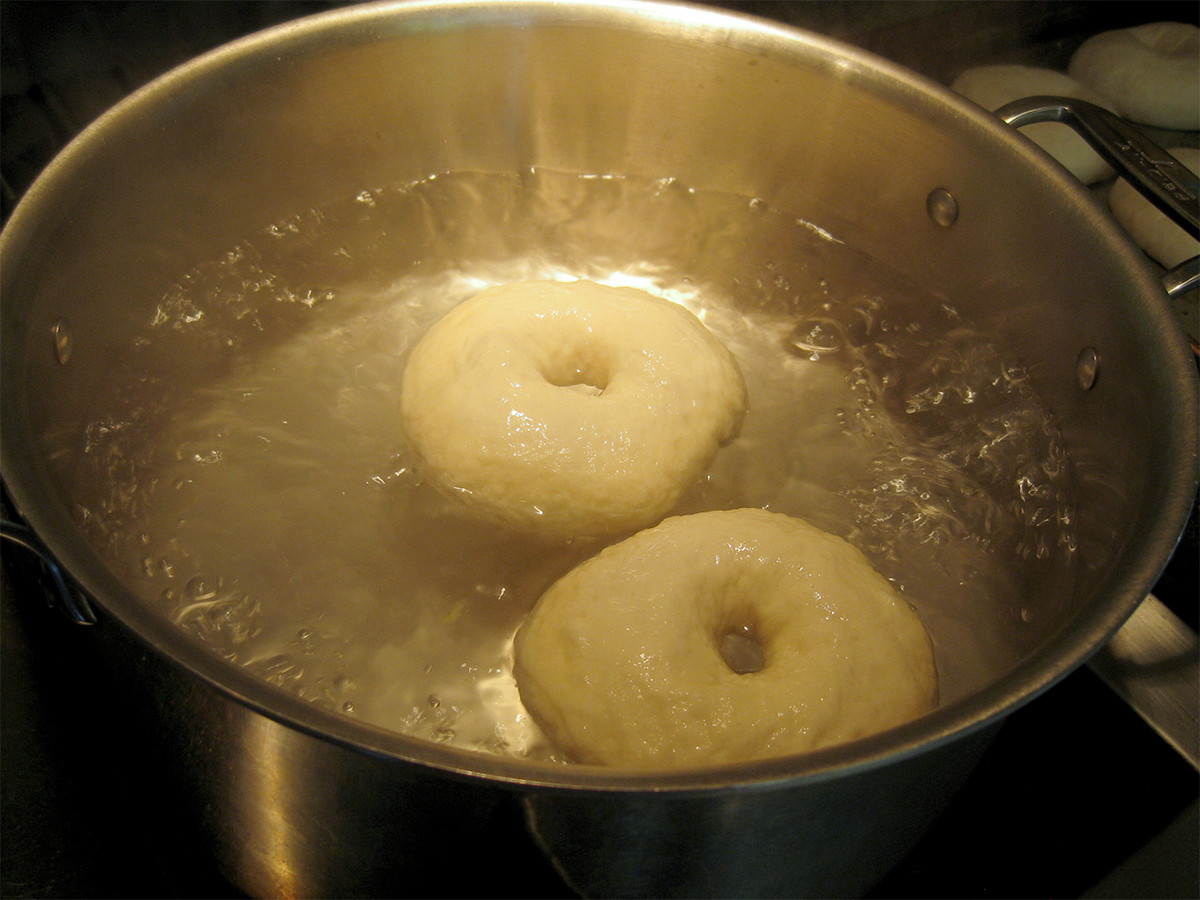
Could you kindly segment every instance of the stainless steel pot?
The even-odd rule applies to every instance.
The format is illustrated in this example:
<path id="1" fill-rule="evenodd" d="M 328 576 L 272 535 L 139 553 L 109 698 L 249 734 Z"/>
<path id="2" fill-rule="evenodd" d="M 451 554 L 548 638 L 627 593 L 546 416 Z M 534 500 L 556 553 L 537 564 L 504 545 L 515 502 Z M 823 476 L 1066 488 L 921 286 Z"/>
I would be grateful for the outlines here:
<path id="1" fill-rule="evenodd" d="M 532 834 L 580 891 L 593 894 L 828 895 L 862 893 L 902 856 L 961 783 L 1001 718 L 1083 662 L 1132 613 L 1170 554 L 1196 490 L 1197 391 L 1194 362 L 1165 302 L 1159 275 L 1068 175 L 1002 123 L 909 72 L 821 38 L 699 8 L 632 3 L 422 3 L 347 9 L 261 34 L 208 55 L 162 78 L 103 117 L 54 162 L 21 203 L 0 239 L 3 286 L 3 477 L 22 515 L 98 608 L 103 647 L 126 685 L 156 711 L 161 746 L 179 782 L 171 786 L 232 881 L 254 895 L 397 894 L 415 869 L 463 863 L 472 835 L 499 802 L 520 802 Z M 105 366 L 150 311 L 162 283 L 303 198 L 314 207 L 368 184 L 400 182 L 454 169 L 518 172 L 535 166 L 569 171 L 673 176 L 697 187 L 760 197 L 852 237 L 854 244 L 1009 338 L 1054 409 L 1084 481 L 1079 511 L 1082 572 L 1069 620 L 1009 673 L 985 689 L 891 733 L 797 758 L 656 776 L 538 765 L 423 743 L 323 711 L 224 663 L 144 607 L 83 538 L 68 485 L 46 463 L 48 436 L 78 429 L 104 407 Z M 180 360 L 178 378 L 188 379 L 197 361 Z"/>

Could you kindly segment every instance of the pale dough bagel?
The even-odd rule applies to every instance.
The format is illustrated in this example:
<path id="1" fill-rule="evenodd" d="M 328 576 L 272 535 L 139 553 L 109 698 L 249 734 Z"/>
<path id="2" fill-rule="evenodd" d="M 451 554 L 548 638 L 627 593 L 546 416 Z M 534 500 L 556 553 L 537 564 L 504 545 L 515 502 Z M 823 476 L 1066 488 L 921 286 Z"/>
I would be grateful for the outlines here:
<path id="1" fill-rule="evenodd" d="M 1072 55 L 1068 68 L 1069 75 L 1115 103 L 1122 116 L 1137 122 L 1163 128 L 1194 131 L 1200 128 L 1200 28 L 1187 23 L 1157 22 L 1098 34 L 1084 42 Z"/>
<path id="2" fill-rule="evenodd" d="M 968 69 L 956 78 L 951 86 L 954 91 L 990 111 L 1016 99 L 1037 95 L 1058 95 L 1085 100 L 1115 111 L 1108 101 L 1069 76 L 1053 70 L 1016 65 L 989 65 Z M 1023 127 L 1021 133 L 1038 144 L 1081 181 L 1087 184 L 1102 180 L 1112 175 L 1112 168 L 1069 126 L 1055 121 Z"/>
<path id="3" fill-rule="evenodd" d="M 705 470 L 720 446 L 738 434 L 746 406 L 746 386 L 734 357 L 687 308 L 641 291 L 579 282 L 516 282 L 489 288 L 454 308 L 422 337 L 407 363 L 402 386 L 402 423 L 427 478 L 446 493 L 460 498 L 477 515 L 513 528 L 550 537 L 589 537 L 637 529 L 660 519 Z"/>
<path id="4" fill-rule="evenodd" d="M 1146 253 L 1168 269 L 1200 254 L 1200 243 L 1153 205 L 1124 179 L 1119 179 L 1114 183 L 1109 196 L 1109 203 L 1114 216 L 1131 237 Z M 1200 172 L 1200 151 L 1195 148 L 1173 148 L 1168 151 L 1181 163 L 1193 172 Z"/>
<path id="5" fill-rule="evenodd" d="M 637 768 L 683 767 L 793 754 L 879 732 L 925 713 L 936 703 L 936 677 L 929 638 L 914 612 L 851 544 L 797 519 L 756 508 L 676 516 L 605 549 L 564 576 L 544 594 L 516 636 L 514 670 L 522 702 L 551 739 L 577 761 Z M 758 652 L 761 668 L 737 673 L 723 655 L 723 651 Z"/>

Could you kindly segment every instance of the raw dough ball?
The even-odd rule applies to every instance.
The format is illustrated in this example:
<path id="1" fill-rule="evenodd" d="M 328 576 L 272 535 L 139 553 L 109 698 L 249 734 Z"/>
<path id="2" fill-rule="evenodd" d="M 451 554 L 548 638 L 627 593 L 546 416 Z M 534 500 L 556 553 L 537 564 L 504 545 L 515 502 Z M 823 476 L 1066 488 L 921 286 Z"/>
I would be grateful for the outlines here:
<path id="1" fill-rule="evenodd" d="M 966 70 L 950 85 L 954 91 L 991 111 L 1013 100 L 1036 95 L 1056 95 L 1086 100 L 1115 112 L 1112 104 L 1068 75 L 1053 70 L 1016 65 L 988 65 Z M 1039 145 L 1084 183 L 1092 183 L 1110 177 L 1114 170 L 1069 126 L 1054 121 L 1023 127 L 1020 132 Z"/>
<path id="2" fill-rule="evenodd" d="M 1200 28 L 1194 25 L 1174 22 L 1158 22 L 1099 34 L 1085 41 L 1072 56 L 1068 69 L 1070 75 L 1116 104 L 1121 115 L 1136 122 L 1169 129 L 1196 130 L 1200 127 Z"/>
<path id="3" fill-rule="evenodd" d="M 635 289 L 608 287 L 589 282 L 517 282 L 489 288 L 458 306 L 432 327 L 414 350 L 406 368 L 402 389 L 402 421 L 427 475 L 443 492 L 458 497 L 479 516 L 524 531 L 555 538 L 595 536 L 632 530 L 659 520 L 706 469 L 720 446 L 737 435 L 746 409 L 746 386 L 734 357 L 696 316 L 682 306 Z"/>
<path id="4" fill-rule="evenodd" d="M 1123 178 L 1113 184 L 1109 197 L 1109 203 L 1113 214 L 1138 245 L 1150 256 L 1169 269 L 1200 254 L 1200 242 L 1155 207 Z M 1193 172 L 1200 172 L 1200 151 L 1195 148 L 1173 148 L 1168 151 L 1180 162 Z"/>
<path id="5" fill-rule="evenodd" d="M 803 521 L 755 508 L 677 516 L 608 548 L 567 574 L 546 592 L 516 636 L 515 675 L 523 703 L 554 742 L 579 761 L 639 768 L 696 766 L 797 753 L 869 735 L 922 715 L 936 703 L 936 678 L 929 638 L 916 615 L 854 546 Z"/>

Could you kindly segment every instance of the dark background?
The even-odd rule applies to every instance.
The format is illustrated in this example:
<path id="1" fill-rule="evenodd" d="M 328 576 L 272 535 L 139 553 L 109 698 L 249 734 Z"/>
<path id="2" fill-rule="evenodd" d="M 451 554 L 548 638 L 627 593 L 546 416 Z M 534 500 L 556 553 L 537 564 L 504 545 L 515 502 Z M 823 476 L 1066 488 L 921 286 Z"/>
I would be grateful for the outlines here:
<path id="1" fill-rule="evenodd" d="M 1085 668 L 1011 716 L 967 785 L 915 852 L 874 893 L 881 897 L 1200 897 L 1200 832 L 1197 825 L 1198 774 Z M 237 897 L 203 853 L 174 839 L 178 824 L 160 801 L 155 780 L 168 777 L 141 754 L 143 735 L 107 682 L 95 656 L 95 635 L 46 607 L 44 571 L 25 552 L 5 544 L 0 572 L 0 740 L 0 894 L 6 897 Z M 244 34 L 344 4 L 325 2 L 132 2 L 40 3 L 0 1 L 0 170 L 4 219 L 47 161 L 87 123 L 131 91 L 180 62 Z M 996 2 L 730 2 L 714 4 L 800 26 L 862 47 L 945 83 L 973 64 L 1020 63 L 1062 69 L 1082 39 L 1105 29 L 1158 20 L 1197 21 L 1196 3 Z M 512 826 L 517 812 L 500 808 L 489 853 L 506 864 L 475 869 L 510 873 L 499 881 L 465 873 L 457 879 L 407 885 L 408 895 L 568 896 L 569 890 Z M 1194 514 L 1183 544 L 1154 592 L 1195 629 L 1197 616 L 1197 528 Z"/>

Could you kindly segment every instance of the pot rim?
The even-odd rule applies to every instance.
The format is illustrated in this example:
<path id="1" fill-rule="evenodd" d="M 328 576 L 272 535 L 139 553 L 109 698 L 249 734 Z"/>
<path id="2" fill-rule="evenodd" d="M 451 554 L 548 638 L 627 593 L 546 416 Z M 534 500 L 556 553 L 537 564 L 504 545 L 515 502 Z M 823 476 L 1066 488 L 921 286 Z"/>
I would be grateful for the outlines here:
<path id="1" fill-rule="evenodd" d="M 103 623 L 131 630 L 152 649 L 227 698 L 282 725 L 352 751 L 438 771 L 450 777 L 539 790 L 698 793 L 822 781 L 904 759 L 995 723 L 1076 669 L 1116 631 L 1150 589 L 1179 538 L 1197 487 L 1197 387 L 1190 352 L 1164 300 L 1151 308 L 1152 323 L 1163 340 L 1162 363 L 1181 393 L 1178 428 L 1165 438 L 1178 462 L 1159 516 L 1137 543 L 1110 590 L 1008 673 L 981 690 L 897 728 L 853 742 L 797 755 L 698 768 L 642 773 L 591 765 L 560 765 L 506 757 L 436 744 L 321 709 L 220 658 L 146 607 L 98 560 L 63 508 L 33 502 L 40 481 L 38 464 L 15 450 L 13 440 L 0 441 L 0 472 L 18 511 L 56 557 L 103 610 Z M 762 56 L 794 57 L 799 49 L 820 57 L 843 79 L 902 85 L 986 140 L 1001 141 L 1055 181 L 1055 190 L 1081 204 L 1092 203 L 1084 188 L 1039 149 L 996 118 L 933 81 L 859 49 L 819 35 L 728 10 L 655 0 L 475 0 L 417 0 L 354 6 L 317 14 L 258 32 L 205 53 L 143 86 L 91 124 L 52 161 L 15 209 L 0 238 L 0 272 L 17 256 L 21 230 L 60 181 L 130 115 L 189 84 L 242 59 L 299 53 L 332 31 L 361 38 L 396 34 L 433 22 L 444 28 L 451 16 L 456 27 L 568 24 L 685 33 L 690 39 L 716 41 Z M 1114 253 L 1122 254 L 1144 297 L 1163 293 L 1155 271 L 1113 221 L 1098 224 Z M 4 421 L 19 419 L 17 403 L 5 392 Z"/>

